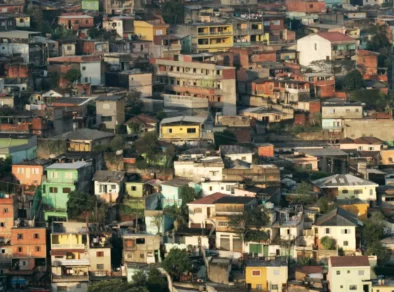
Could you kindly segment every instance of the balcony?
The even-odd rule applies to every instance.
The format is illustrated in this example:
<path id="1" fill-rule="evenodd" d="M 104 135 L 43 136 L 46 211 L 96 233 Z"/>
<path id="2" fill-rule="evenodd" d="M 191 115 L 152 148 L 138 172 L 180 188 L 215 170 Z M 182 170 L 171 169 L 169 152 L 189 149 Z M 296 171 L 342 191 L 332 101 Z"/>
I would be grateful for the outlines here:
<path id="1" fill-rule="evenodd" d="M 289 93 L 309 93 L 310 91 L 310 89 L 298 88 L 299 89 L 295 88 L 286 88 L 286 91 Z"/>
<path id="2" fill-rule="evenodd" d="M 52 266 L 90 266 L 90 260 L 88 259 L 57 259 L 52 262 Z"/>
<path id="3" fill-rule="evenodd" d="M 332 53 L 332 57 L 333 59 L 337 58 L 341 59 L 342 58 L 350 57 L 354 55 L 355 55 L 355 50 L 333 50 Z"/>
<path id="4" fill-rule="evenodd" d="M 181 46 L 180 44 L 172 45 L 174 44 L 170 45 L 164 45 L 163 43 L 163 51 L 179 51 L 181 50 Z"/>
<path id="5" fill-rule="evenodd" d="M 87 275 L 56 275 L 52 274 L 52 281 L 55 282 L 82 282 L 89 281 L 89 276 Z"/>
<path id="6" fill-rule="evenodd" d="M 211 31 L 209 32 L 198 32 L 198 35 L 201 36 L 210 36 L 227 35 L 231 35 L 232 33 L 232 31 Z"/>
<path id="7" fill-rule="evenodd" d="M 199 44 L 197 45 L 197 49 L 210 49 L 223 48 L 227 48 L 232 46 L 232 44 L 230 43 L 213 43 L 209 44 Z"/>
<path id="8" fill-rule="evenodd" d="M 85 249 L 87 246 L 84 244 L 51 244 L 51 249 Z"/>
<path id="9" fill-rule="evenodd" d="M 249 33 L 249 28 L 243 28 L 245 29 L 238 28 L 234 30 L 234 35 L 248 35 Z"/>

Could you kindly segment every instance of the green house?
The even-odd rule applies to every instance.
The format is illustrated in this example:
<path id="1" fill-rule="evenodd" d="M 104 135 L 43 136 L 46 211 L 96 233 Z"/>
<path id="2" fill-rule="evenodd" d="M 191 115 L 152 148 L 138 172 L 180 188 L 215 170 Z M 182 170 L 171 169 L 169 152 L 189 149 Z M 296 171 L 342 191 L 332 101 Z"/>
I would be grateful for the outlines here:
<path id="1" fill-rule="evenodd" d="M 46 212 L 59 212 L 59 214 L 65 214 L 67 211 L 68 194 L 75 190 L 82 192 L 88 192 L 90 187 L 90 183 L 92 179 L 92 164 L 82 161 L 71 163 L 55 163 L 46 168 L 47 175 L 42 184 L 42 203 L 44 204 Z M 46 220 L 49 217 L 45 215 Z M 56 217 L 56 214 L 52 216 Z"/>
<path id="2" fill-rule="evenodd" d="M 82 10 L 88 10 L 95 11 L 99 11 L 99 1 L 97 0 L 82 0 Z"/>

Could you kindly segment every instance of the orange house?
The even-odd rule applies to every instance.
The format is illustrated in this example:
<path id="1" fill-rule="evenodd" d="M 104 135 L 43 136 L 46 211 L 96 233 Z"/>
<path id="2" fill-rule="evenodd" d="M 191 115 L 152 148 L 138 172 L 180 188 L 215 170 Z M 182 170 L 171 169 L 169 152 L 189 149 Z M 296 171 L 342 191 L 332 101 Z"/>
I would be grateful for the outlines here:
<path id="1" fill-rule="evenodd" d="M 32 270 L 36 267 L 41 267 L 45 270 L 46 266 L 47 247 L 46 242 L 46 228 L 41 228 L 28 226 L 24 226 L 20 225 L 20 226 L 11 229 L 11 243 L 13 258 L 13 268 L 17 267 L 21 270 Z"/>
<path id="2" fill-rule="evenodd" d="M 0 198 L 0 237 L 4 242 L 8 242 L 10 240 L 11 234 L 11 229 L 14 225 L 15 214 L 14 209 L 15 211 L 15 203 L 14 199 L 11 195 L 7 194 L 2 194 Z"/>
<path id="3" fill-rule="evenodd" d="M 36 160 L 24 161 L 17 164 L 12 165 L 12 173 L 16 180 L 18 180 L 21 185 L 30 186 L 37 186 L 41 185 L 42 179 L 43 174 L 44 176 L 44 168 L 51 163 L 47 160 L 39 159 L 34 159 Z"/>

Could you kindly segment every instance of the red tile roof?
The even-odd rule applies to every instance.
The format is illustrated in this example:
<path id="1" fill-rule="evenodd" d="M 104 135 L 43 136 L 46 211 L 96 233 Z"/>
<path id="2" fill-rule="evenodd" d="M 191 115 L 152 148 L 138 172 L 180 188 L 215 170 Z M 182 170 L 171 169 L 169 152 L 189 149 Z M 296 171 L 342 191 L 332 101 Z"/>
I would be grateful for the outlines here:
<path id="1" fill-rule="evenodd" d="M 361 137 L 354 139 L 354 143 L 357 144 L 373 144 L 378 145 L 383 143 L 383 141 L 377 138 L 373 137 Z"/>
<path id="2" fill-rule="evenodd" d="M 334 267 L 359 267 L 370 266 L 368 258 L 368 256 L 333 256 L 335 257 L 330 257 L 331 266 Z"/>
<path id="3" fill-rule="evenodd" d="M 323 273 L 323 266 L 302 266 L 297 268 L 296 271 L 306 274 Z"/>
<path id="4" fill-rule="evenodd" d="M 188 204 L 212 204 L 216 202 L 218 200 L 225 196 L 226 195 L 218 192 L 215 193 L 210 195 L 194 201 Z"/>
<path id="5" fill-rule="evenodd" d="M 331 42 L 345 42 L 354 41 L 356 40 L 342 33 L 338 32 L 320 32 L 316 34 Z"/>

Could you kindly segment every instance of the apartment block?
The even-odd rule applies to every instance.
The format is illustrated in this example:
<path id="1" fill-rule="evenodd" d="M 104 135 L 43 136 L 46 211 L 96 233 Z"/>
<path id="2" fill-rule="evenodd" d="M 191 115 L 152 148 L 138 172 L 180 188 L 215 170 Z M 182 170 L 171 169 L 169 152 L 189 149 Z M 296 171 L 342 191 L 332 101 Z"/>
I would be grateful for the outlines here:
<path id="1" fill-rule="evenodd" d="M 197 97 L 207 99 L 211 107 L 225 115 L 236 115 L 236 72 L 234 67 L 220 66 L 213 64 L 191 62 L 191 58 L 187 56 L 183 56 L 183 60 L 176 61 L 172 60 L 156 59 L 150 60 L 154 67 L 154 80 L 156 84 L 160 84 L 158 91 L 164 90 L 165 93 L 188 97 Z"/>

